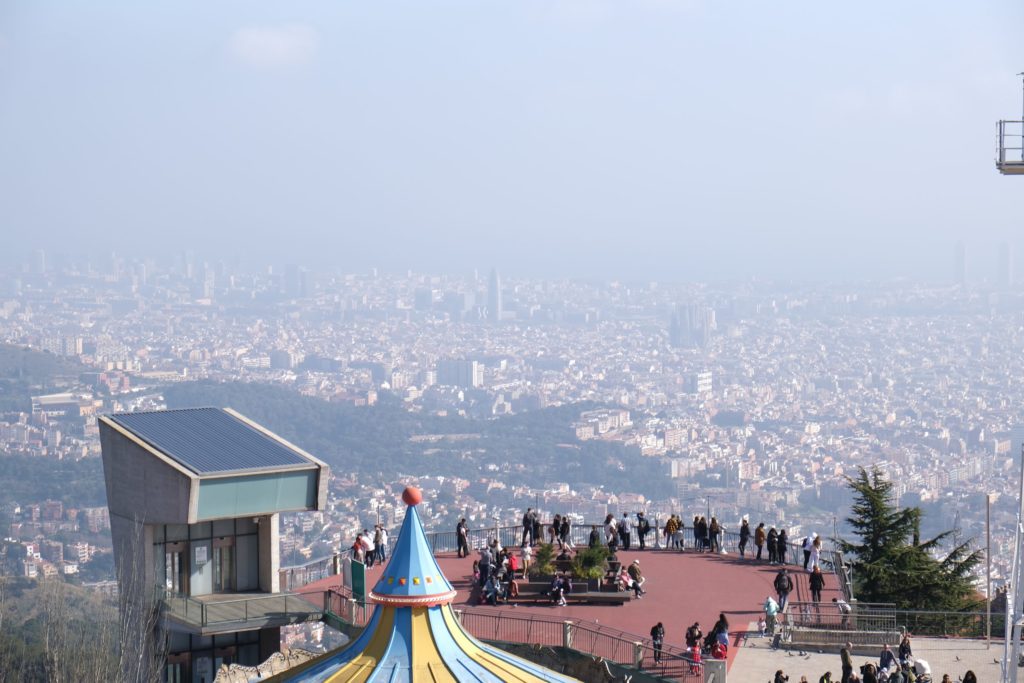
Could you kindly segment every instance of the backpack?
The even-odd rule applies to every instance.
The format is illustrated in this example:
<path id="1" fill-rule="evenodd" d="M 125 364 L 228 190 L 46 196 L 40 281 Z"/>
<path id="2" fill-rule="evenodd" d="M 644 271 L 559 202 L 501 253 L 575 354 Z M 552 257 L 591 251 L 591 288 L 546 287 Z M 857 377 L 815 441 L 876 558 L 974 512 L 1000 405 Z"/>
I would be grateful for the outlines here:
<path id="1" fill-rule="evenodd" d="M 645 533 L 649 531 L 650 527 L 649 523 L 646 518 L 641 518 L 639 525 L 639 529 L 641 533 Z"/>
<path id="2" fill-rule="evenodd" d="M 788 576 L 780 574 L 775 577 L 774 586 L 777 592 L 783 592 L 789 590 L 789 585 Z"/>

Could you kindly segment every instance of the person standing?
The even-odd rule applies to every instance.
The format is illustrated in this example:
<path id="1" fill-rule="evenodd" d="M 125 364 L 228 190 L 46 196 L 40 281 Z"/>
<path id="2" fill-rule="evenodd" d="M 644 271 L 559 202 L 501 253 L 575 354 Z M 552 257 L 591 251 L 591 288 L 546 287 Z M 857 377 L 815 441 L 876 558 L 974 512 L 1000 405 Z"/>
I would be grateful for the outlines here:
<path id="1" fill-rule="evenodd" d="M 627 513 L 624 512 L 622 518 L 618 524 L 618 533 L 622 549 L 626 551 L 630 549 L 631 527 Z"/>
<path id="2" fill-rule="evenodd" d="M 852 643 L 847 642 L 840 652 L 841 659 L 842 673 L 841 683 L 849 683 L 853 674 L 852 647 Z"/>
<path id="3" fill-rule="evenodd" d="M 606 542 L 613 554 L 617 549 L 619 545 L 618 538 L 618 527 L 614 515 L 609 513 L 606 517 L 605 522 L 605 532 Z"/>
<path id="4" fill-rule="evenodd" d="M 598 548 L 601 544 L 601 536 L 596 525 L 592 525 L 592 528 L 589 536 L 588 545 L 591 548 Z"/>
<path id="5" fill-rule="evenodd" d="M 778 559 L 777 541 L 778 537 L 778 533 L 773 525 L 768 532 L 767 537 L 767 545 L 769 561 L 772 565 L 776 564 Z"/>
<path id="6" fill-rule="evenodd" d="M 811 567 L 820 567 L 820 560 L 822 545 L 821 537 L 815 537 L 811 546 L 810 563 L 809 563 Z"/>
<path id="7" fill-rule="evenodd" d="M 542 543 L 542 539 L 540 515 L 538 510 L 534 510 L 531 515 L 532 521 L 533 546 Z"/>
<path id="8" fill-rule="evenodd" d="M 896 667 L 896 656 L 891 650 L 887 642 L 885 643 L 880 653 L 879 662 L 879 670 L 888 670 L 892 667 Z"/>
<path id="9" fill-rule="evenodd" d="M 469 554 L 468 539 L 468 529 L 466 519 L 462 518 L 457 525 L 456 529 L 458 549 L 458 558 L 467 557 Z"/>
<path id="10" fill-rule="evenodd" d="M 375 545 L 367 529 L 364 529 L 359 538 L 363 548 L 364 560 L 367 567 L 373 567 L 376 554 L 375 556 Z"/>
<path id="11" fill-rule="evenodd" d="M 383 564 L 387 559 L 387 552 L 389 537 L 386 529 L 382 526 L 378 526 L 379 532 L 379 540 L 376 544 L 377 560 L 378 562 Z"/>
<path id="12" fill-rule="evenodd" d="M 908 663 L 913 659 L 913 655 L 909 635 L 905 632 L 898 648 L 898 658 L 901 664 Z"/>
<path id="13" fill-rule="evenodd" d="M 776 543 L 777 549 L 777 558 L 780 565 L 785 565 L 787 560 L 788 542 L 788 537 L 786 529 L 784 527 L 779 533 Z"/>
<path id="14" fill-rule="evenodd" d="M 802 544 L 802 548 L 804 556 L 804 560 L 803 567 L 805 571 L 808 570 L 808 567 L 814 540 L 818 535 L 815 533 L 804 538 Z"/>
<path id="15" fill-rule="evenodd" d="M 645 539 L 647 534 L 650 530 L 650 525 L 643 512 L 637 512 L 637 526 L 638 544 L 640 550 L 645 550 Z"/>
<path id="16" fill-rule="evenodd" d="M 720 527 L 717 518 L 713 516 L 711 519 L 708 531 L 708 547 L 710 552 L 715 553 L 720 552 L 719 541 Z"/>
<path id="17" fill-rule="evenodd" d="M 571 539 L 571 523 L 569 518 L 567 515 L 563 515 L 560 524 L 559 535 L 562 547 L 571 551 L 575 549 Z"/>
<path id="18" fill-rule="evenodd" d="M 744 518 L 741 523 L 739 546 L 738 547 L 741 558 L 745 556 L 745 550 L 749 541 L 751 532 L 750 531 L 748 520 Z"/>
<path id="19" fill-rule="evenodd" d="M 532 559 L 532 549 L 527 543 L 521 546 L 521 562 L 524 578 L 527 576 Z"/>
<path id="20" fill-rule="evenodd" d="M 766 539 L 766 533 L 764 527 L 764 522 L 760 522 L 756 530 L 754 537 L 754 542 L 757 549 L 756 556 L 757 561 L 762 561 L 762 552 Z"/>
<path id="21" fill-rule="evenodd" d="M 652 639 L 654 660 L 655 664 L 661 662 L 662 650 L 665 634 L 665 630 L 662 622 L 659 622 L 651 629 L 650 634 Z"/>
<path id="22" fill-rule="evenodd" d="M 687 649 L 693 652 L 699 652 L 701 640 L 704 636 L 697 621 L 692 626 L 687 629 L 685 636 L 685 642 Z"/>
<path id="23" fill-rule="evenodd" d="M 781 610 L 785 611 L 787 604 L 789 594 L 793 589 L 793 580 L 784 566 L 778 573 L 774 581 L 774 586 L 779 597 L 779 605 Z"/>
<path id="24" fill-rule="evenodd" d="M 533 537 L 532 539 L 533 532 L 533 521 L 532 508 L 528 507 L 522 518 L 522 528 L 523 526 L 522 534 L 521 545 L 526 544 L 529 540 L 532 545 Z"/>
<path id="25" fill-rule="evenodd" d="M 810 590 L 812 598 L 812 602 L 816 603 L 820 603 L 821 599 L 821 593 L 824 587 L 825 581 L 824 576 L 819 567 L 815 566 L 810 575 Z"/>
<path id="26" fill-rule="evenodd" d="M 664 527 L 665 545 L 666 549 L 677 547 L 676 540 L 677 523 L 675 514 L 671 514 Z"/>
<path id="27" fill-rule="evenodd" d="M 770 637 L 774 637 L 777 615 L 779 611 L 779 605 L 772 597 L 767 595 L 763 607 L 765 613 L 767 633 Z"/>
<path id="28" fill-rule="evenodd" d="M 560 550 L 562 549 L 561 536 L 560 538 L 561 518 L 561 514 L 556 514 L 553 519 L 551 524 L 548 529 L 549 543 L 554 546 L 557 543 Z"/>

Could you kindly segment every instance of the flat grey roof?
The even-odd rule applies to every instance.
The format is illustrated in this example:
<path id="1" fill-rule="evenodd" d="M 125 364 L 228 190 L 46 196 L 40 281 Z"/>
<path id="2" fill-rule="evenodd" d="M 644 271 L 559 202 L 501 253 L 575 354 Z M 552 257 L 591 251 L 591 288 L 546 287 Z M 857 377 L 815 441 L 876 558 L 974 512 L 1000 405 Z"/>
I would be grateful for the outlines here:
<path id="1" fill-rule="evenodd" d="M 176 410 L 111 414 L 108 418 L 190 470 L 198 474 L 208 474 L 252 470 L 299 469 L 317 464 L 301 453 L 259 431 L 224 410 L 217 408 L 193 408 Z"/>

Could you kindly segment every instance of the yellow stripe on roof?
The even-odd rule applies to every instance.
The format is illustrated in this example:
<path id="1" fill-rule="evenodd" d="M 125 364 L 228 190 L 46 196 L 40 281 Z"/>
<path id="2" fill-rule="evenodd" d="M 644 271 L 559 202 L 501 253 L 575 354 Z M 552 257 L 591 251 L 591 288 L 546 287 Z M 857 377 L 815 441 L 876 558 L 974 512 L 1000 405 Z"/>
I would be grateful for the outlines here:
<path id="1" fill-rule="evenodd" d="M 445 664 L 438 650 L 430 625 L 427 608 L 421 607 L 411 608 L 411 630 L 412 668 L 414 681 L 428 680 L 434 683 L 457 683 L 457 679 L 452 674 Z"/>
<path id="2" fill-rule="evenodd" d="M 375 608 L 383 611 L 374 633 L 366 647 L 362 653 L 349 662 L 327 679 L 326 683 L 365 683 L 372 674 L 384 656 L 393 634 L 395 614 L 395 608 L 380 605 Z"/>
<path id="3" fill-rule="evenodd" d="M 441 609 L 447 626 L 459 647 L 472 659 L 505 682 L 514 681 L 524 683 L 546 683 L 544 679 L 524 670 L 517 668 L 512 664 L 502 660 L 481 649 L 475 642 L 467 636 L 458 623 L 449 606 L 445 605 Z"/>

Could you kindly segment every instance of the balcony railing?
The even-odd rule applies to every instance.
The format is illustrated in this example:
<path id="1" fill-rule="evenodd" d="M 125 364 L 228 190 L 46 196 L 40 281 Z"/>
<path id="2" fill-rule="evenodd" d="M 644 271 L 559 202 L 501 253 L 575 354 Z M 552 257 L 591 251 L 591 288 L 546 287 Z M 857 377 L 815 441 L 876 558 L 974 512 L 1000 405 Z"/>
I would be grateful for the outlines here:
<path id="1" fill-rule="evenodd" d="M 1005 174 L 1024 174 L 1024 121 L 1018 120 L 1002 120 L 997 123 L 997 153 L 996 164 L 998 169 Z"/>
<path id="2" fill-rule="evenodd" d="M 289 624 L 320 620 L 324 611 L 304 597 L 290 593 L 228 594 L 214 594 L 198 597 L 187 596 L 170 592 L 161 587 L 157 587 L 157 598 L 165 607 L 165 615 L 177 621 L 202 629 L 226 625 L 249 624 Z"/>

